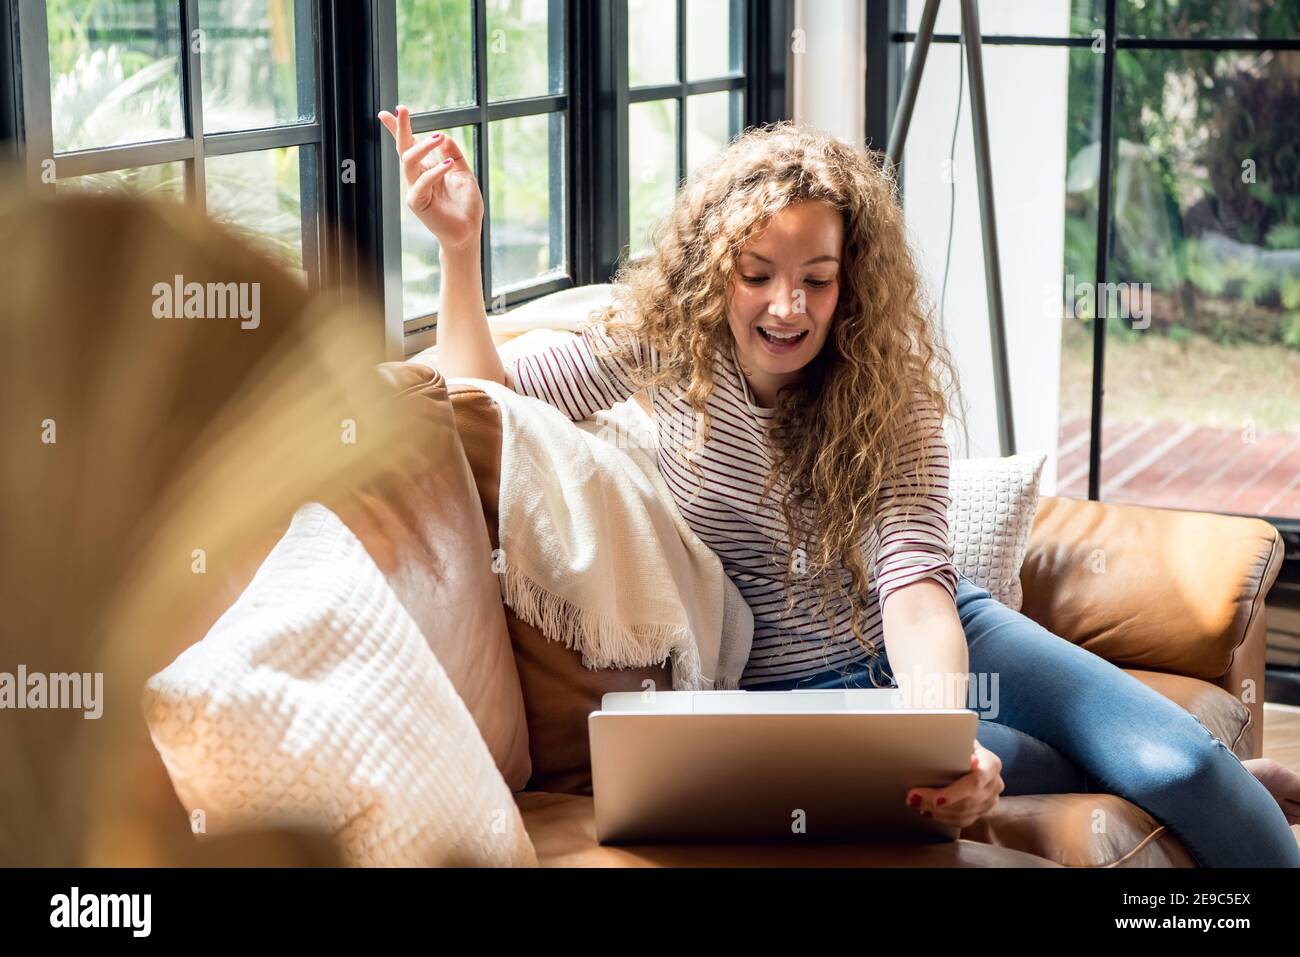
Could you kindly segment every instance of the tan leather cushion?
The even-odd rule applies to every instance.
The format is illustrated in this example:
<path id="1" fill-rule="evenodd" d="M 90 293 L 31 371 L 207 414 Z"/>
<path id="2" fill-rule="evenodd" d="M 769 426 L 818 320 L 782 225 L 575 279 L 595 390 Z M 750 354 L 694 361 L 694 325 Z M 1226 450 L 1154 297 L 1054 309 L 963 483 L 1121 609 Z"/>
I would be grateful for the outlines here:
<path id="1" fill-rule="evenodd" d="M 358 536 L 427 640 L 470 712 L 511 791 L 522 789 L 531 774 L 523 699 L 497 583 L 491 568 L 491 547 L 481 519 L 483 509 L 462 447 L 442 375 L 420 364 L 393 362 L 380 364 L 379 371 L 414 412 L 433 423 L 433 440 L 422 460 L 364 486 L 351 488 L 346 498 L 327 502 Z"/>
<path id="2" fill-rule="evenodd" d="M 1040 504 L 1021 574 L 1025 595 L 1023 613 L 1056 633 L 1117 664 L 1214 680 L 1227 673 L 1250 619 L 1261 614 L 1265 582 L 1279 533 L 1265 521 L 1197 512 L 1129 506 L 1045 496 Z"/>
<path id="3" fill-rule="evenodd" d="M 642 691 L 644 681 L 652 681 L 658 690 L 671 689 L 671 670 L 668 664 L 643 668 L 591 670 L 582 665 L 580 653 L 544 636 L 541 631 L 507 610 L 507 621 L 518 667 L 527 719 L 533 774 L 527 789 L 579 795 L 592 795 L 588 722 L 590 712 L 600 709 L 603 693 L 615 691 Z"/>
<path id="4" fill-rule="evenodd" d="M 743 845 L 662 845 L 604 846 L 596 841 L 593 799 L 586 796 L 528 790 L 514 795 L 542 867 L 808 866 L 917 867 L 1195 867 L 1195 862 L 1175 837 L 1135 805 L 1110 794 L 1024 795 L 1000 799 L 994 813 L 962 831 L 960 841 L 933 845 L 828 843 Z"/>
<path id="5" fill-rule="evenodd" d="M 1019 850 L 1070 867 L 1195 867 L 1195 862 L 1175 836 L 1135 805 L 1113 794 L 1090 794 L 1019 795 L 1000 799 L 992 813 L 961 832 L 961 838 Z"/>
<path id="6" fill-rule="evenodd" d="M 591 711 L 599 710 L 602 694 L 612 691 L 640 691 L 648 679 L 660 690 L 671 689 L 671 666 L 667 663 L 646 668 L 592 670 L 583 666 L 579 652 L 550 640 L 507 608 L 505 617 L 515 655 L 526 715 L 532 772 L 527 789 L 589 796 L 592 792 L 587 718 Z M 500 478 L 501 424 L 498 407 L 488 395 L 473 385 L 456 383 L 451 386 L 451 402 L 462 443 L 477 486 L 484 517 L 493 548 L 498 547 L 498 499 Z"/>
<path id="7" fill-rule="evenodd" d="M 1245 740 L 1245 757 L 1261 756 L 1263 714 L 1264 670 L 1267 633 L 1263 612 L 1264 600 L 1281 567 L 1284 546 L 1276 529 L 1260 519 L 1047 497 L 1041 501 L 1021 575 L 1025 597 L 1022 612 L 1054 632 L 1119 665 L 1200 678 L 1221 686 L 1249 708 L 1251 729 Z"/>
<path id="8" fill-rule="evenodd" d="M 515 796 L 542 867 L 666 867 L 823 866 L 868 867 L 1054 867 L 1051 861 L 1008 848 L 965 840 L 935 844 L 813 844 L 722 845 L 604 846 L 596 842 L 593 801 L 590 797 L 529 791 Z"/>

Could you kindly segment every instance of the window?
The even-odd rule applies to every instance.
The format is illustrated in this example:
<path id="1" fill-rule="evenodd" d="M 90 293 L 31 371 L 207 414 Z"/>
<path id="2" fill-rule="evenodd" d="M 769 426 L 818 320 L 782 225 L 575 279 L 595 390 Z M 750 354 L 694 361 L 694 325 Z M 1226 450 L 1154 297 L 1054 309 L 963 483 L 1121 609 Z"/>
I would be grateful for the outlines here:
<path id="1" fill-rule="evenodd" d="M 193 203 L 238 227 L 317 283 L 374 295 L 383 305 L 385 351 L 395 359 L 435 344 L 441 281 L 437 242 L 405 209 L 398 157 L 375 115 L 402 102 L 411 109 L 416 134 L 445 131 L 464 151 L 484 191 L 483 292 L 491 315 L 570 285 L 607 282 L 634 243 L 642 245 L 651 221 L 667 212 L 680 179 L 747 125 L 784 118 L 792 0 L 128 0 L 16 0 L 18 17 L 0 23 L 0 134 L 14 143 L 33 188 L 123 190 L 164 201 Z"/>
<path id="2" fill-rule="evenodd" d="M 27 162 L 31 181 L 69 190 L 124 191 L 170 201 L 191 201 L 245 233 L 314 283 L 320 282 L 320 146 L 322 138 L 317 91 L 319 71 L 317 5 L 309 0 L 101 0 L 93 2 L 21 0 L 18 18 Z"/>
<path id="3" fill-rule="evenodd" d="M 554 0 L 399 0 L 390 25 L 396 70 L 386 83 L 393 93 L 389 107 L 401 102 L 412 108 L 414 132 L 446 131 L 462 147 L 485 188 L 484 285 L 492 313 L 569 285 L 609 281 L 622 255 L 644 251 L 651 223 L 669 210 L 680 180 L 746 126 L 787 116 L 784 90 L 791 4 L 785 0 L 613 0 L 594 5 Z M 439 271 L 436 243 L 412 216 L 402 212 L 401 181 L 395 156 L 386 175 L 385 215 L 402 217 L 400 234 L 387 234 L 386 256 L 400 259 L 400 280 L 388 271 L 388 289 L 401 288 L 401 312 L 388 300 L 390 328 L 400 323 L 406 355 L 435 342 Z M 436 57 L 432 54 L 434 37 L 443 38 Z"/>
<path id="4" fill-rule="evenodd" d="M 630 246 L 633 254 L 647 250 L 651 225 L 670 209 L 679 183 L 744 129 L 744 0 L 628 0 L 627 113 Z M 665 157 L 675 157 L 675 162 L 664 162 Z"/>
<path id="5" fill-rule="evenodd" d="M 390 85 L 396 87 L 396 101 L 410 108 L 413 133 L 443 131 L 461 148 L 475 173 L 484 196 L 483 269 L 487 296 L 496 312 L 519 299 L 568 285 L 566 146 L 569 102 L 566 69 L 566 3 L 552 0 L 397 0 L 393 18 L 385 22 L 396 51 Z M 434 326 L 439 301 L 440 271 L 437 241 L 406 208 L 398 174 L 384 197 L 385 214 L 400 218 L 401 319 L 406 334 L 428 331 Z"/>
<path id="6" fill-rule="evenodd" d="M 1165 0 L 1011 0 L 981 6 L 993 171 L 1019 447 L 1054 449 L 1056 494 L 1149 505 L 1265 516 L 1287 529 L 1300 526 L 1300 190 L 1293 118 L 1300 110 L 1300 0 L 1243 5 Z M 956 5 L 942 4 L 903 165 L 905 200 L 936 290 L 948 275 L 946 325 L 970 355 L 988 355 L 967 94 L 960 107 Z M 869 49 L 869 82 L 877 93 L 868 136 L 882 147 L 888 101 L 878 91 L 897 88 L 912 48 L 922 3 L 891 3 L 885 43 Z M 971 391 L 992 394 L 986 369 L 966 376 Z"/>

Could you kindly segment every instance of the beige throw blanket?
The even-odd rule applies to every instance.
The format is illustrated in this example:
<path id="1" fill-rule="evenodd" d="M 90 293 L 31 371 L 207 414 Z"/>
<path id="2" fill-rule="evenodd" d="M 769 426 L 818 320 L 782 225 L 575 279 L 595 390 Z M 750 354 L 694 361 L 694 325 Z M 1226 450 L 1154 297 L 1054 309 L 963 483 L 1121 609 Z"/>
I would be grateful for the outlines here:
<path id="1" fill-rule="evenodd" d="M 499 516 L 501 553 L 496 560 L 504 601 L 522 618 L 549 637 L 579 651 L 587 668 L 644 667 L 671 659 L 674 689 L 737 689 L 753 639 L 753 614 L 714 552 L 694 534 L 676 506 L 657 468 L 654 423 L 634 399 L 623 402 L 591 419 L 576 424 L 556 408 L 486 379 L 452 378 L 481 387 L 498 404 L 503 422 Z"/>

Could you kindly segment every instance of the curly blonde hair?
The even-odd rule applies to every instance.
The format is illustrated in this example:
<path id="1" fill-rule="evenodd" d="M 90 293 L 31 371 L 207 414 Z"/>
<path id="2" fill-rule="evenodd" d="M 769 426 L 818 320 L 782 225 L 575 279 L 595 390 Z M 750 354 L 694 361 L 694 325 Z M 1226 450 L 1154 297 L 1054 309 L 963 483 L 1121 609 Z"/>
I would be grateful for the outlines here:
<path id="1" fill-rule="evenodd" d="M 715 356 L 732 347 L 727 298 L 741 252 L 784 207 L 806 201 L 827 202 L 841 213 L 844 225 L 839 297 L 826 344 L 793 384 L 781 388 L 769 436 L 773 465 L 763 490 L 765 499 L 784 474 L 780 505 L 789 543 L 812 541 L 802 569 L 793 546 L 785 563 L 786 615 L 794 608 L 793 575 L 824 581 L 816 617 L 821 618 L 833 593 L 844 597 L 843 568 L 851 575 L 852 632 L 859 643 L 871 649 L 862 632 L 868 583 L 862 539 L 873 535 L 873 519 L 888 492 L 891 504 L 914 505 L 934 488 L 924 441 L 912 480 L 901 485 L 895 465 L 917 445 L 913 415 L 920 401 L 944 416 L 958 411 L 956 368 L 942 338 L 932 327 L 931 314 L 908 243 L 895 183 L 878 153 L 857 148 L 806 125 L 785 121 L 748 129 L 685 182 L 670 213 L 651 228 L 652 254 L 619 263 L 613 303 L 592 317 L 612 334 L 614 346 L 603 353 L 620 357 L 638 387 L 683 385 L 698 422 L 693 449 L 706 443 L 712 424 L 705 404 L 712 391 Z M 649 344 L 658 352 L 655 367 L 632 360 L 630 339 Z M 699 468 L 686 459 L 703 486 Z"/>

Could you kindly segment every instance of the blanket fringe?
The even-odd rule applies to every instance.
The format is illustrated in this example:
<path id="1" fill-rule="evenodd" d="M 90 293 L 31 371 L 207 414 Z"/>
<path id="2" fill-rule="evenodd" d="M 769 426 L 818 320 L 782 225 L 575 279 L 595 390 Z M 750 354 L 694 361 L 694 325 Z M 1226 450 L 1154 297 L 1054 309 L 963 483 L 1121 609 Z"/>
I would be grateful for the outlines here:
<path id="1" fill-rule="evenodd" d="M 616 620 L 573 605 L 526 576 L 508 563 L 499 577 L 503 601 L 524 621 L 540 630 L 547 639 L 559 641 L 581 654 L 583 665 L 590 669 L 661 666 L 671 656 L 673 688 L 679 690 L 700 690 L 713 688 L 714 682 L 701 674 L 698 648 L 689 626 L 669 624 L 649 624 L 629 629 Z"/>

